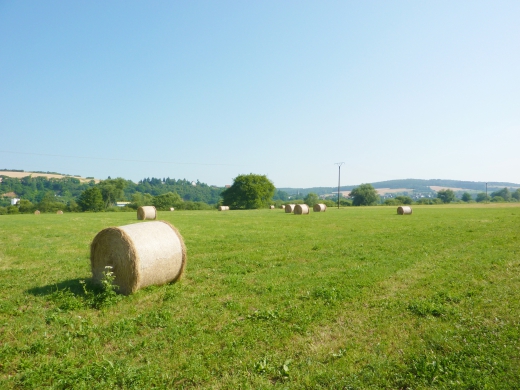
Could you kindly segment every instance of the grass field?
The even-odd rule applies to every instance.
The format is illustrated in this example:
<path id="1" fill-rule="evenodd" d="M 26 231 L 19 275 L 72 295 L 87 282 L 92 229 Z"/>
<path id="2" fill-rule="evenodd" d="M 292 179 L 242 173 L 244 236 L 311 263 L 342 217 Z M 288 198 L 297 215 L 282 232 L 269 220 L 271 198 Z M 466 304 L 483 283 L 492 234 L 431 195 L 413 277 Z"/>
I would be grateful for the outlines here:
<path id="1" fill-rule="evenodd" d="M 188 264 L 184 278 L 176 284 L 148 288 L 126 297 L 95 293 L 90 283 L 89 245 L 95 234 L 105 227 L 137 223 L 135 213 L 52 214 L 0 216 L 0 389 L 18 388 L 95 389 L 201 388 L 220 389 L 250 388 L 331 389 L 424 389 L 428 388 L 465 389 L 514 389 L 520 384 L 520 211 L 519 205 L 495 205 L 415 206 L 412 216 L 397 216 L 395 207 L 329 209 L 324 213 L 296 216 L 279 210 L 159 212 L 159 218 L 173 223 L 182 233 L 188 249 Z"/>

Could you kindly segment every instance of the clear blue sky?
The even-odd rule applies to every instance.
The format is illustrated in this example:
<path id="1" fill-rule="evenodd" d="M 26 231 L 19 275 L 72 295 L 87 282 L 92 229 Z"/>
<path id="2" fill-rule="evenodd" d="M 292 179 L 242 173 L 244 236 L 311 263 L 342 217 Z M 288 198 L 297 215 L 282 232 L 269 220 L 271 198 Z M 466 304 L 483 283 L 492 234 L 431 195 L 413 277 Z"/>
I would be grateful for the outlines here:
<path id="1" fill-rule="evenodd" d="M 341 181 L 344 185 L 405 178 L 520 182 L 520 1 L 138 1 L 0 1 L 0 168 L 49 171 L 100 178 L 121 177 L 137 181 L 145 177 L 184 178 L 221 186 L 232 183 L 233 178 L 242 173 L 267 174 L 277 187 L 337 186 L 338 162 L 344 162 Z"/>

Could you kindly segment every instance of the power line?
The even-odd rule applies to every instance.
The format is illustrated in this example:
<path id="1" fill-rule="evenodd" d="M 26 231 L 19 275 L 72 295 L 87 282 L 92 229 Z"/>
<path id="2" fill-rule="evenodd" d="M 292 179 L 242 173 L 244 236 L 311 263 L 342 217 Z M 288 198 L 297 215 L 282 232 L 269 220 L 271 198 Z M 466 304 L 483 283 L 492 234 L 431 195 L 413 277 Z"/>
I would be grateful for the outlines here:
<path id="1" fill-rule="evenodd" d="M 78 156 L 47 154 L 40 153 L 22 152 L 6 151 L 0 150 L 0 153 L 5 153 L 27 155 L 31 155 L 53 157 L 71 158 L 80 159 L 100 160 L 109 161 L 133 162 L 146 163 L 170 164 L 181 165 L 189 165 L 212 166 L 240 166 L 235 164 L 211 163 L 193 163 L 179 162 L 163 161 L 145 160 L 123 159 L 110 158 L 100 157 Z"/>

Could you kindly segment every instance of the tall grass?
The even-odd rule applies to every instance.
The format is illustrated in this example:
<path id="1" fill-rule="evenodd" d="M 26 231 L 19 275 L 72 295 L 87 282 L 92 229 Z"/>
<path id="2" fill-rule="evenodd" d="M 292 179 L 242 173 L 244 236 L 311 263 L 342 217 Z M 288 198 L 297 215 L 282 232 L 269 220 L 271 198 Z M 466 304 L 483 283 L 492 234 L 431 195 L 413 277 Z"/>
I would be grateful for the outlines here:
<path id="1" fill-rule="evenodd" d="M 520 299 L 519 286 L 520 257 L 519 242 L 520 208 L 513 205 L 468 206 L 415 206 L 412 216 L 398 216 L 393 207 L 348 208 L 300 216 L 285 214 L 283 210 L 159 212 L 159 219 L 168 220 L 181 231 L 188 249 L 188 265 L 184 279 L 176 284 L 146 288 L 129 297 L 114 296 L 111 290 L 98 290 L 90 284 L 89 245 L 96 233 L 106 227 L 137 223 L 134 213 L 0 216 L 0 388 L 136 388 L 307 388 L 311 389 L 348 388 L 515 388 L 520 382 Z"/>

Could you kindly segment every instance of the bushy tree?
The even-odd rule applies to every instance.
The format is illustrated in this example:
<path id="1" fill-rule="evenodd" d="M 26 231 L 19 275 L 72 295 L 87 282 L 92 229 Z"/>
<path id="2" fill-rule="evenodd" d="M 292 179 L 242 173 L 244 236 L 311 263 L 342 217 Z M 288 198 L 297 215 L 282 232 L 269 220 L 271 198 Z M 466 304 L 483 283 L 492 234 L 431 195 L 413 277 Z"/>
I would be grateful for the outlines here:
<path id="1" fill-rule="evenodd" d="M 507 187 L 506 187 L 502 189 L 491 193 L 491 198 L 500 197 L 504 200 L 502 201 L 510 201 L 511 199 L 511 193 Z"/>
<path id="2" fill-rule="evenodd" d="M 80 196 L 78 200 L 78 204 L 83 211 L 100 211 L 104 209 L 104 204 L 102 194 L 98 187 L 91 187 L 93 188 L 86 189 Z"/>
<path id="3" fill-rule="evenodd" d="M 169 192 L 161 195 L 154 197 L 152 202 L 156 209 L 166 211 L 170 210 L 171 207 L 177 207 L 177 209 L 182 202 L 181 197 L 176 193 Z"/>
<path id="4" fill-rule="evenodd" d="M 376 204 L 379 198 L 379 196 L 377 192 L 372 185 L 367 183 L 368 184 L 362 184 L 358 187 L 354 188 L 349 195 L 353 198 L 352 204 L 355 206 L 367 206 Z"/>
<path id="5" fill-rule="evenodd" d="M 228 206 L 233 209 L 256 209 L 268 206 L 269 205 L 274 194 L 275 188 L 273 184 L 265 175 L 250 174 L 248 175 L 240 175 L 235 178 L 232 185 L 221 193 L 223 204 Z"/>
<path id="6" fill-rule="evenodd" d="M 472 197 L 470 193 L 466 192 L 464 192 L 461 198 L 462 201 L 467 202 L 471 201 L 472 199 Z"/>
<path id="7" fill-rule="evenodd" d="M 518 200 L 516 201 L 520 201 L 520 187 L 519 189 L 515 189 L 517 190 L 513 192 L 511 196 L 512 198 Z"/>
<path id="8" fill-rule="evenodd" d="M 304 199 L 304 203 L 311 207 L 313 207 L 315 204 L 320 203 L 320 200 L 317 194 L 311 192 L 307 194 Z"/>
<path id="9" fill-rule="evenodd" d="M 19 203 L 19 211 L 22 213 L 29 213 L 33 212 L 34 208 L 34 207 L 33 203 L 26 199 L 21 199 Z"/>
<path id="10" fill-rule="evenodd" d="M 111 179 L 101 181 L 98 185 L 101 191 L 102 197 L 104 204 L 105 209 L 111 206 L 119 199 L 123 199 L 124 195 L 124 189 L 127 184 L 125 180 L 121 178 Z"/>
<path id="11" fill-rule="evenodd" d="M 456 199 L 454 190 L 449 189 L 445 189 L 443 190 L 439 190 L 437 193 L 437 198 L 441 200 L 444 203 L 450 203 Z"/>
<path id="12" fill-rule="evenodd" d="M 503 197 L 499 196 L 494 196 L 491 198 L 491 202 L 500 203 L 506 202 L 505 201 L 505 199 Z"/>
<path id="13" fill-rule="evenodd" d="M 478 193 L 476 197 L 476 202 L 482 202 L 489 201 L 490 199 L 489 195 L 488 195 L 484 192 L 480 192 L 482 193 Z"/>

